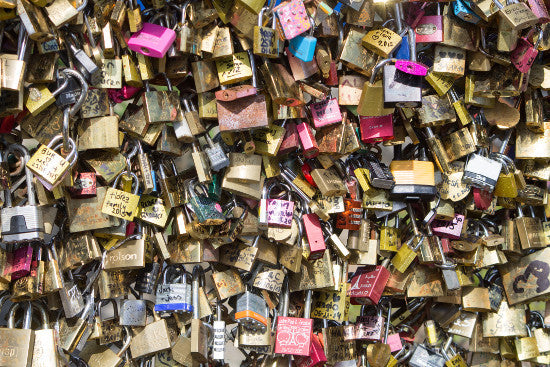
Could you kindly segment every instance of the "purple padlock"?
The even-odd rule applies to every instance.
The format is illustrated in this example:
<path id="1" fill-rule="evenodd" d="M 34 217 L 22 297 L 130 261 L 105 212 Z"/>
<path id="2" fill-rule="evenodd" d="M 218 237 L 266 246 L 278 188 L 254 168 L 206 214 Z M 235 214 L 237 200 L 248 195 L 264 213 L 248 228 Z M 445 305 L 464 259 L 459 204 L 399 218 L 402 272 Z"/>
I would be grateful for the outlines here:
<path id="1" fill-rule="evenodd" d="M 399 59 L 395 61 L 395 68 L 403 72 L 411 75 L 422 76 L 426 76 L 428 71 L 428 67 L 418 62 L 406 60 Z"/>
<path id="2" fill-rule="evenodd" d="M 21 247 L 12 253 L 9 253 L 7 261 L 8 266 L 6 267 L 5 274 L 11 274 L 12 281 L 16 280 L 29 274 L 31 269 L 33 252 L 33 248 L 29 245 Z"/>
<path id="3" fill-rule="evenodd" d="M 129 48 L 133 51 L 137 52 L 150 57 L 159 58 L 163 58 L 170 47 L 176 38 L 176 34 L 174 30 L 156 24 L 148 23 L 144 23 L 142 29 L 131 36 L 127 43 Z"/>
<path id="4" fill-rule="evenodd" d="M 538 54 L 538 47 L 543 37 L 543 32 L 541 28 L 537 42 L 533 45 L 527 37 L 523 37 L 518 40 L 516 48 L 512 51 L 510 55 L 510 59 L 513 65 L 522 73 L 527 73 L 530 69 L 534 62 Z"/>

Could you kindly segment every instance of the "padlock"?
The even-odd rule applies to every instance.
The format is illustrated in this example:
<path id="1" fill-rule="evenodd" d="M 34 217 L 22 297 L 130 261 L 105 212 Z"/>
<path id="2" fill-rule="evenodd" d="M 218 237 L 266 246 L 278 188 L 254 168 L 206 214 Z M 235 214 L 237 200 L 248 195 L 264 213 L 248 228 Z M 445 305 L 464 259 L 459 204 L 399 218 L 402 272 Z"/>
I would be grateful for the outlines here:
<path id="1" fill-rule="evenodd" d="M 153 311 L 154 321 L 148 324 L 138 333 L 131 339 L 129 348 L 133 358 L 138 358 L 150 355 L 170 348 L 171 346 L 169 332 L 167 325 L 166 320 L 159 317 L 157 313 Z"/>
<path id="2" fill-rule="evenodd" d="M 258 24 L 254 28 L 254 40 L 253 49 L 254 53 L 261 56 L 273 58 L 279 56 L 279 39 L 277 38 L 276 27 L 276 18 L 274 13 L 271 14 L 272 20 L 271 27 L 263 27 L 263 17 L 266 11 L 270 11 L 272 9 L 265 7 L 260 10 L 258 17 Z"/>
<path id="3" fill-rule="evenodd" d="M 493 2 L 499 9 L 499 13 L 501 16 L 501 20 L 509 25 L 512 29 L 517 30 L 521 30 L 529 27 L 534 25 L 538 22 L 538 18 L 534 14 L 530 8 L 525 3 L 517 2 L 513 2 L 505 6 L 504 6 L 497 0 L 493 0 Z"/>
<path id="4" fill-rule="evenodd" d="M 359 274 L 355 275 L 351 280 L 350 299 L 353 304 L 378 304 L 383 291 L 390 275 L 389 270 L 386 270 L 391 260 L 387 259 L 382 264 L 374 267 L 366 268 L 359 270 Z"/>
<path id="5" fill-rule="evenodd" d="M 21 366 L 26 366 L 31 365 L 33 357 L 33 353 L 35 337 L 35 331 L 31 330 L 32 314 L 32 307 L 30 302 L 26 302 L 22 304 L 15 303 L 10 307 L 8 315 L 8 323 L 7 328 L 2 331 L 3 336 L 9 348 L 13 350 L 13 353 L 2 356 L 3 361 L 1 363 L 6 365 Z M 17 310 L 22 308 L 24 312 L 22 327 L 22 329 L 15 329 L 15 319 Z"/>
<path id="6" fill-rule="evenodd" d="M 437 15 L 425 15 L 420 18 L 414 29 L 415 34 L 417 43 L 436 43 L 444 41 L 443 17 L 441 14 L 441 5 L 437 3 Z"/>
<path id="7" fill-rule="evenodd" d="M 291 188 L 286 185 L 273 181 L 265 185 L 262 194 L 262 198 L 260 202 L 258 218 L 259 218 L 259 228 L 263 228 L 267 229 L 268 226 L 278 226 L 290 228 L 292 223 L 292 218 L 294 210 L 294 202 L 290 200 L 271 199 L 272 191 L 275 188 L 283 188 L 288 194 Z"/>
<path id="8" fill-rule="evenodd" d="M 149 57 L 160 58 L 164 57 L 169 48 L 176 38 L 176 34 L 173 30 L 156 24 L 148 23 L 143 23 L 142 28 L 131 36 L 127 43 L 131 50 Z"/>
<path id="9" fill-rule="evenodd" d="M 70 137 L 68 140 L 70 150 L 65 158 L 55 152 L 56 149 L 63 149 L 62 144 L 56 145 L 56 144 L 64 139 L 62 135 L 58 135 L 47 145 L 49 146 L 42 145 L 34 155 L 28 160 L 27 165 L 30 171 L 38 176 L 38 180 L 43 184 L 46 189 L 53 190 L 57 185 L 61 183 L 63 179 L 68 173 L 71 168 L 76 162 L 77 157 L 76 144 Z"/>
<path id="10" fill-rule="evenodd" d="M 382 24 L 382 28 L 369 31 L 362 40 L 362 45 L 366 48 L 374 52 L 384 58 L 388 58 L 390 54 L 394 52 L 400 44 L 402 40 L 402 35 L 394 32 L 393 30 L 386 28 L 387 24 L 391 22 L 396 23 L 395 19 L 390 19 Z M 408 29 L 405 29 L 401 32 L 406 33 Z"/>
<path id="11" fill-rule="evenodd" d="M 133 172 L 123 171 L 116 178 L 112 186 L 108 188 L 102 206 L 101 211 L 105 214 L 120 218 L 125 220 L 131 221 L 137 213 L 140 196 L 138 195 L 139 189 L 139 182 L 137 177 Z M 127 192 L 116 188 L 120 180 L 123 176 L 130 177 L 135 184 L 133 186 L 132 192 Z"/>
<path id="12" fill-rule="evenodd" d="M 25 166 L 25 172 L 28 195 L 28 201 L 27 205 L 21 206 L 12 206 L 11 190 L 6 191 L 7 195 L 5 196 L 6 206 L 0 212 L 2 220 L 2 225 L 3 241 L 7 243 L 24 242 L 44 239 L 44 225 L 42 217 L 42 210 L 36 204 L 36 202 L 31 170 Z M 28 151 L 22 146 L 13 144 L 10 148 L 13 152 L 18 151 L 23 157 L 24 162 L 28 162 L 29 158 Z"/>
<path id="13" fill-rule="evenodd" d="M 310 21 L 306 10 L 304 4 L 301 0 L 292 0 L 281 3 L 273 9 L 274 12 L 277 16 L 285 39 L 290 40 L 310 29 L 311 27 Z"/>
<path id="14" fill-rule="evenodd" d="M 17 58 L 8 58 L 2 59 L 2 68 L 1 70 L 3 78 L 0 84 L 1 88 L 6 90 L 19 92 L 22 86 L 23 80 L 25 80 L 27 53 L 29 38 L 25 30 L 21 30 L 18 34 L 18 49 Z"/>
<path id="15" fill-rule="evenodd" d="M 312 35 L 315 29 L 313 25 L 313 19 L 309 18 L 312 25 L 309 31 L 308 35 L 298 35 L 290 39 L 289 40 L 288 50 L 296 57 L 304 62 L 310 62 L 313 60 L 317 43 L 317 38 L 313 37 Z"/>
<path id="16" fill-rule="evenodd" d="M 200 195 L 196 193 L 197 180 L 190 180 L 186 186 L 186 193 L 187 199 L 194 212 L 197 217 L 199 223 L 207 225 L 218 225 L 225 222 L 225 217 L 222 212 L 220 205 L 209 197 L 205 195 Z"/>
<path id="17" fill-rule="evenodd" d="M 312 319 L 287 317 L 289 304 L 288 297 L 288 280 L 285 279 L 283 286 L 283 309 L 279 317 L 278 315 L 274 351 L 276 353 L 290 354 L 300 356 L 309 356 L 312 330 L 313 328 Z M 311 298 L 309 298 L 310 302 L 306 302 L 307 307 L 310 309 L 311 305 Z"/>
<path id="18" fill-rule="evenodd" d="M 214 143 L 207 132 L 206 132 L 205 137 L 209 147 L 205 149 L 206 155 L 208 156 L 212 170 L 217 171 L 227 167 L 230 163 L 230 161 L 226 154 L 223 150 L 219 143 Z"/>
<path id="19" fill-rule="evenodd" d="M 193 311 L 191 299 L 191 283 L 190 278 L 184 269 L 179 267 L 168 267 L 163 270 L 163 281 L 157 285 L 155 306 L 154 307 L 155 312 L 191 312 Z M 176 274 L 169 274 L 174 270 Z"/>
<path id="20" fill-rule="evenodd" d="M 542 28 L 539 32 L 538 40 L 536 42 L 532 43 L 525 37 L 520 38 L 516 47 L 510 55 L 511 63 L 522 73 L 527 73 L 530 69 L 534 62 L 538 54 L 538 48 L 542 39 L 543 33 Z"/>

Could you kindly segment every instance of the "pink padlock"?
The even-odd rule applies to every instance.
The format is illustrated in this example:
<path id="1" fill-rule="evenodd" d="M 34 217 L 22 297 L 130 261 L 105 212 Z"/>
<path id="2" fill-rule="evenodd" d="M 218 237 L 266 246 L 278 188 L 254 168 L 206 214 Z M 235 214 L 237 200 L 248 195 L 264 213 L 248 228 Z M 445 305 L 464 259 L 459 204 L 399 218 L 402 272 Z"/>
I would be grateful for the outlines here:
<path id="1" fill-rule="evenodd" d="M 543 1 L 539 0 L 528 0 L 528 4 L 530 8 L 537 18 L 538 18 L 539 24 L 542 24 L 550 22 L 550 16 L 548 12 L 547 8 Z"/>
<path id="2" fill-rule="evenodd" d="M 310 349 L 310 354 L 306 357 L 295 357 L 295 363 L 296 367 L 317 367 L 322 366 L 326 363 L 327 359 L 326 355 L 317 335 L 313 334 L 312 335 Z"/>
<path id="3" fill-rule="evenodd" d="M 131 36 L 127 43 L 129 48 L 133 51 L 137 52 L 150 57 L 159 58 L 163 58 L 170 47 L 176 38 L 176 34 L 174 30 L 156 24 L 148 23 L 143 23 L 143 28 Z"/>
<path id="4" fill-rule="evenodd" d="M 443 42 L 444 38 L 443 21 L 443 17 L 441 14 L 441 7 L 439 3 L 437 6 L 437 14 L 435 15 L 422 16 L 414 28 L 415 33 L 416 37 L 416 43 L 434 43 Z"/>
<path id="5" fill-rule="evenodd" d="M 387 345 L 388 343 L 390 347 L 391 353 L 401 350 L 403 347 L 400 336 L 397 332 L 393 334 L 389 334 L 387 338 Z"/>
<path id="6" fill-rule="evenodd" d="M 313 124 L 316 129 L 326 126 L 334 124 L 338 122 L 342 121 L 342 117 L 340 109 L 338 102 L 336 98 L 331 98 L 326 100 L 311 104 L 310 108 L 313 118 Z"/>
<path id="7" fill-rule="evenodd" d="M 302 149 L 303 154 L 306 159 L 316 158 L 319 154 L 319 148 L 312 131 L 311 132 L 311 128 L 307 122 L 302 122 L 296 126 Z"/>
<path id="8" fill-rule="evenodd" d="M 273 9 L 275 13 L 276 13 L 285 38 L 288 39 L 292 39 L 310 29 L 311 25 L 306 9 L 302 0 L 291 0 L 291 1 L 282 3 Z"/>
<path id="9" fill-rule="evenodd" d="M 7 260 L 7 264 L 5 274 L 11 274 L 12 281 L 16 280 L 29 274 L 31 269 L 32 263 L 33 250 L 32 246 L 28 245 L 22 247 L 18 249 L 14 252 L 8 254 Z"/>
<path id="10" fill-rule="evenodd" d="M 380 142 L 388 140 L 393 139 L 394 135 L 393 126 L 393 114 L 387 114 L 389 115 L 369 117 L 365 116 L 359 116 L 360 121 L 360 125 L 361 141 L 367 144 Z"/>
<path id="11" fill-rule="evenodd" d="M 396 69 L 408 74 L 418 76 L 426 76 L 428 71 L 428 67 L 421 63 L 407 60 L 399 59 L 395 61 L 395 65 Z"/>
<path id="12" fill-rule="evenodd" d="M 439 220 L 433 220 L 432 225 L 431 223 L 432 230 L 435 235 L 452 239 L 459 239 L 461 235 L 462 230 L 464 223 L 464 215 L 460 214 L 455 214 L 455 218 L 451 221 Z"/>
<path id="13" fill-rule="evenodd" d="M 538 54 L 538 50 L 537 49 L 543 37 L 543 32 L 541 28 L 537 42 L 533 45 L 528 39 L 527 37 L 523 37 L 518 40 L 517 44 L 515 49 L 511 52 L 510 57 L 512 64 L 522 73 L 527 73 L 530 69 L 534 62 Z"/>
<path id="14" fill-rule="evenodd" d="M 307 213 L 302 215 L 303 226 L 306 236 L 309 247 L 310 252 L 308 260 L 315 260 L 319 259 L 323 256 L 326 249 L 326 244 L 324 240 L 324 237 L 319 218 L 316 213 Z"/>

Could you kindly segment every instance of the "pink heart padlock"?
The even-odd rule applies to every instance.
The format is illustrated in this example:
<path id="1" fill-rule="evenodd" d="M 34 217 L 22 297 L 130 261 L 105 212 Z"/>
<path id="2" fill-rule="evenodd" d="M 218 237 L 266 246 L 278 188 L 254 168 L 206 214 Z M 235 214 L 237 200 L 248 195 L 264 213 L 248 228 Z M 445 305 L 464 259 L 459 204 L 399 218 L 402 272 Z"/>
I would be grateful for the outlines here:
<path id="1" fill-rule="evenodd" d="M 149 23 L 144 23 L 142 29 L 131 36 L 127 43 L 129 48 L 133 51 L 137 52 L 150 57 L 159 58 L 163 58 L 169 48 L 176 39 L 176 34 L 174 30 L 160 26 L 160 25 Z"/>

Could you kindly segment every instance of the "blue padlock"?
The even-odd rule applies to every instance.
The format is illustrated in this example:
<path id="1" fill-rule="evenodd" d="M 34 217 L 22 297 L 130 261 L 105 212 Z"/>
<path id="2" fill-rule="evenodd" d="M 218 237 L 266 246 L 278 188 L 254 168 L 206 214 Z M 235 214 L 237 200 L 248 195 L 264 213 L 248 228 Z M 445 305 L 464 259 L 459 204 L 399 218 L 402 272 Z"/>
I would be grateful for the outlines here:
<path id="1" fill-rule="evenodd" d="M 475 24 L 479 23 L 482 19 L 470 9 L 465 1 L 461 0 L 456 0 L 453 4 L 453 10 L 455 15 L 459 18 L 467 22 Z"/>
<path id="2" fill-rule="evenodd" d="M 305 62 L 309 62 L 313 60 L 314 55 L 317 42 L 316 38 L 312 36 L 314 28 L 314 23 L 310 20 L 312 24 L 309 34 L 304 36 L 303 34 L 289 40 L 289 44 L 288 48 L 293 55 L 297 58 Z"/>

